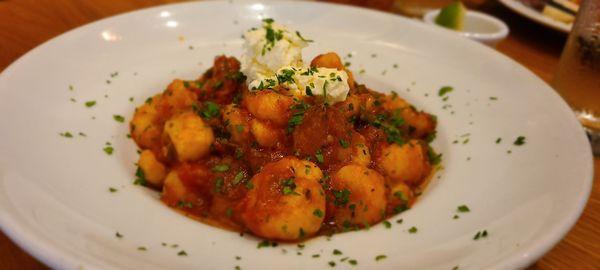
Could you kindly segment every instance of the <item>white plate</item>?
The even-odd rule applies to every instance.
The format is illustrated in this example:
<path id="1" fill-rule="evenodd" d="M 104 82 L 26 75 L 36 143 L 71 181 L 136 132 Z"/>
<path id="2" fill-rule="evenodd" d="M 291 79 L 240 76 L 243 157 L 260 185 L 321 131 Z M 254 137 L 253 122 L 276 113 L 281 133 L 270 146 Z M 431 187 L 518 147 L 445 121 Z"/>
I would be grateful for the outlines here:
<path id="1" fill-rule="evenodd" d="M 559 31 L 566 33 L 569 33 L 572 27 L 572 24 L 568 24 L 543 15 L 542 13 L 532 8 L 527 6 L 516 0 L 499 0 L 499 2 L 515 12 L 520 14 L 538 23 Z"/>
<path id="2" fill-rule="evenodd" d="M 0 76 L 0 224 L 3 231 L 18 244 L 48 265 L 58 268 L 111 269 L 233 269 L 237 264 L 244 269 L 306 269 L 329 268 L 328 261 L 336 260 L 336 269 L 353 267 L 340 259 L 347 256 L 358 261 L 357 267 L 365 269 L 450 269 L 457 265 L 462 269 L 510 269 L 526 266 L 541 256 L 563 237 L 579 216 L 590 192 L 592 176 L 592 157 L 585 135 L 566 104 L 545 83 L 521 66 L 487 47 L 418 22 L 387 14 L 345 6 L 296 2 L 230 2 L 189 3 L 157 7 L 109 18 L 71 31 L 36 48 L 7 68 Z M 113 114 L 125 115 L 128 122 L 135 107 L 151 95 L 160 91 L 174 78 L 195 78 L 210 65 L 214 56 L 221 53 L 241 55 L 241 32 L 258 24 L 262 17 L 270 17 L 296 28 L 315 41 L 304 54 L 307 61 L 320 52 L 337 51 L 341 55 L 354 54 L 350 60 L 358 80 L 380 90 L 396 90 L 418 107 L 439 116 L 439 134 L 434 146 L 444 154 L 444 170 L 439 172 L 414 208 L 402 214 L 403 224 L 397 224 L 394 217 L 390 230 L 379 224 L 370 230 L 336 235 L 331 240 L 321 237 L 309 241 L 298 256 L 298 246 L 281 244 L 277 247 L 257 249 L 257 239 L 211 227 L 184 217 L 161 204 L 156 193 L 132 184 L 136 154 L 134 143 L 126 138 L 127 124 L 114 121 Z M 436 93 L 445 84 L 455 87 L 444 102 Z M 472 210 L 453 220 L 457 206 L 467 204 Z M 106 141 L 116 147 L 112 156 L 102 152 Z M 526 136 L 526 145 L 516 146 L 512 142 L 520 135 Z M 489 237 L 474 241 L 473 236 L 484 229 Z M 74 138 L 60 137 L 59 132 L 73 132 Z M 87 108 L 84 101 L 97 100 L 95 107 Z M 343 256 L 332 255 L 333 248 L 341 249 Z M 382 253 L 388 258 L 377 262 L 374 258 Z M 416 234 L 407 233 L 411 226 L 419 228 Z M 162 247 L 163 242 L 179 248 Z M 108 192 L 109 187 L 116 187 L 118 192 Z M 177 256 L 184 249 L 189 256 Z M 117 230 L 124 238 L 114 237 Z M 87 137 L 77 135 L 81 130 Z"/>

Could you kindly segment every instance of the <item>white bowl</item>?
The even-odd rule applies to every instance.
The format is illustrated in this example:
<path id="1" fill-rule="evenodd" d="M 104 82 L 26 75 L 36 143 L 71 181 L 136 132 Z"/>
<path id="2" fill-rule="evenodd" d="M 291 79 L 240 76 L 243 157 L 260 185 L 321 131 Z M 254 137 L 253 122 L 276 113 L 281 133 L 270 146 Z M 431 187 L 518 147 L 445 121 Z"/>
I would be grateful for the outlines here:
<path id="1" fill-rule="evenodd" d="M 465 37 L 482 43 L 492 47 L 496 46 L 498 42 L 506 38 L 509 33 L 509 28 L 504 22 L 494 17 L 481 12 L 471 11 L 467 11 L 464 24 L 464 29 L 460 31 L 454 31 Z M 437 25 L 435 19 L 441 10 L 434 10 L 424 14 L 423 21 L 428 24 Z"/>
<path id="2" fill-rule="evenodd" d="M 524 269 L 558 242 L 576 222 L 585 205 L 592 186 L 593 164 L 588 140 L 569 106 L 543 81 L 511 59 L 491 49 L 444 30 L 398 16 L 340 5 L 294 1 L 237 0 L 192 2 L 150 8 L 105 19 L 61 35 L 26 54 L 0 74 L 0 229 L 19 245 L 54 269 L 233 269 L 238 264 L 242 269 L 417 269 L 448 270 L 457 266 L 461 269 Z M 438 132 L 433 147 L 443 154 L 443 170 L 438 171 L 414 207 L 393 219 L 391 229 L 379 224 L 367 230 L 311 239 L 304 247 L 283 243 L 276 247 L 256 249 L 260 239 L 208 226 L 176 213 L 161 203 L 156 192 L 133 184 L 137 156 L 135 144 L 126 137 L 129 125 L 113 120 L 115 113 L 130 118 L 135 108 L 148 97 L 160 91 L 174 78 L 193 79 L 206 70 L 219 53 L 238 56 L 242 53 L 241 34 L 267 16 L 299 30 L 303 36 L 314 40 L 304 53 L 305 61 L 328 50 L 338 52 L 350 63 L 356 79 L 377 90 L 394 91 L 417 107 L 438 116 Z M 454 220 L 458 205 L 468 205 L 471 211 Z M 454 90 L 443 98 L 438 93 L 441 86 L 452 86 Z M 475 242 L 473 236 L 485 229 L 490 235 Z M 512 144 L 518 136 L 526 136 L 526 144 L 519 146 Z M 110 141 L 115 152 L 108 156 L 102 149 Z M 345 256 L 358 261 L 357 267 L 341 261 Z M 83 103 L 96 99 L 97 105 L 88 108 Z M 74 138 L 61 137 L 59 133 L 71 131 Z M 342 256 L 333 255 L 334 248 L 343 252 Z M 385 260 L 375 260 L 377 255 L 387 255 Z M 336 268 L 331 268 L 327 262 L 335 260 Z M 189 256 L 177 256 L 184 249 Z M 419 232 L 408 233 L 413 225 Z"/>

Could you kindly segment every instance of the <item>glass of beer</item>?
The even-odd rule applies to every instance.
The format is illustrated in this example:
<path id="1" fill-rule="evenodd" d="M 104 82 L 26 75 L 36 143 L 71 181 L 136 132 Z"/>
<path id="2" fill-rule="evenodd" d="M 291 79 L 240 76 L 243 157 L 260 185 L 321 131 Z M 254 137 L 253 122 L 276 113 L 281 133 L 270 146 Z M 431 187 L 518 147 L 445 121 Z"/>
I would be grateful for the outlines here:
<path id="1" fill-rule="evenodd" d="M 587 132 L 592 144 L 593 151 L 595 155 L 600 155 L 600 0 L 584 0 L 581 4 L 578 14 L 561 57 L 558 69 L 553 80 L 552 85 L 555 89 L 567 102 L 573 109 L 577 117 Z"/>

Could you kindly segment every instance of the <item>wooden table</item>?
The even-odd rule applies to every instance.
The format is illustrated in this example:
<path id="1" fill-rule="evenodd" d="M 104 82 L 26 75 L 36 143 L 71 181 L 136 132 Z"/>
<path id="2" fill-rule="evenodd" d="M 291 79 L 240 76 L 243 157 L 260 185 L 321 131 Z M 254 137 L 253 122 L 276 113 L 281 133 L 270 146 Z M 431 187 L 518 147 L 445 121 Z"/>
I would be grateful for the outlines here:
<path id="1" fill-rule="evenodd" d="M 43 42 L 78 26 L 113 15 L 146 7 L 175 2 L 180 2 L 180 0 L 15 0 L 0 0 L 0 69 L 2 70 L 25 53 Z M 511 30 L 509 37 L 498 46 L 498 50 L 522 64 L 546 81 L 550 81 L 556 68 L 566 36 L 533 23 L 511 12 L 493 1 L 480 8 L 507 21 Z M 582 216 L 570 233 L 553 249 L 529 269 L 600 269 L 600 158 L 595 158 L 595 166 L 594 187 L 587 206 Z M 0 269 L 47 269 L 44 265 L 24 252 L 0 232 Z"/>

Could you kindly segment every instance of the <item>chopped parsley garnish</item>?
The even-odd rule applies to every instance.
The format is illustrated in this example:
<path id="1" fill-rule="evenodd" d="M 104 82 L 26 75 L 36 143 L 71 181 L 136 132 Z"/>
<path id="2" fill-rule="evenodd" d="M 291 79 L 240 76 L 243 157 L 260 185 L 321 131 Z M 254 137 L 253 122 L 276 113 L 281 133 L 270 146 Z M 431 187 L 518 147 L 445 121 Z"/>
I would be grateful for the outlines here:
<path id="1" fill-rule="evenodd" d="M 224 179 L 221 177 L 220 177 L 216 179 L 215 178 L 214 189 L 216 193 L 220 193 L 222 192 L 222 188 L 224 183 Z"/>
<path id="2" fill-rule="evenodd" d="M 66 131 L 68 132 L 60 133 L 59 134 L 60 136 L 68 138 L 72 138 L 73 136 L 70 132 Z"/>
<path id="3" fill-rule="evenodd" d="M 213 84 L 212 88 L 215 90 L 217 90 L 223 87 L 224 82 L 222 80 L 218 80 Z"/>
<path id="4" fill-rule="evenodd" d="M 219 108 L 219 106 L 215 103 L 210 101 L 206 101 L 208 102 L 205 102 L 203 107 L 199 113 L 203 118 L 209 119 L 217 117 L 220 115 Z"/>
<path id="5" fill-rule="evenodd" d="M 251 181 L 247 181 L 249 182 L 246 182 L 245 187 L 249 190 L 254 188 L 254 186 L 252 182 Z"/>
<path id="6" fill-rule="evenodd" d="M 300 195 L 299 193 L 295 192 L 296 186 L 295 182 L 293 177 L 289 178 L 288 178 L 281 181 L 282 189 L 282 193 L 285 195 Z"/>
<path id="7" fill-rule="evenodd" d="M 385 227 L 385 228 L 390 229 L 392 225 L 389 221 L 385 220 L 382 222 Z"/>
<path id="8" fill-rule="evenodd" d="M 268 18 L 267 19 L 263 19 L 264 25 L 263 23 L 263 27 L 266 31 L 266 36 L 265 34 L 266 42 L 262 49 L 262 55 L 265 55 L 266 51 L 270 51 L 275 45 L 275 43 L 283 38 L 283 31 L 281 30 L 277 30 L 277 31 L 273 29 L 272 24 L 275 20 Z"/>
<path id="9" fill-rule="evenodd" d="M 119 115 L 113 115 L 113 119 L 118 122 L 123 123 L 125 119 L 123 116 Z"/>
<path id="10" fill-rule="evenodd" d="M 276 242 L 269 242 L 268 240 L 264 240 L 262 241 L 257 244 L 257 248 L 259 249 L 265 247 L 277 247 L 278 245 L 278 243 Z"/>
<path id="11" fill-rule="evenodd" d="M 500 137 L 496 139 L 495 143 L 498 144 L 502 141 L 502 137 L 501 139 Z"/>
<path id="12" fill-rule="evenodd" d="M 109 192 L 113 193 L 119 191 L 117 189 L 113 187 L 109 187 L 108 191 L 109 189 Z"/>
<path id="13" fill-rule="evenodd" d="M 292 116 L 288 122 L 288 125 L 287 132 L 290 133 L 294 130 L 295 127 L 303 123 L 304 115 L 307 109 L 311 106 L 303 101 L 300 101 L 300 102 L 290 107 L 293 113 Z"/>
<path id="14" fill-rule="evenodd" d="M 244 130 L 244 125 L 237 125 L 235 126 L 237 133 L 242 133 Z"/>
<path id="15" fill-rule="evenodd" d="M 418 229 L 417 228 L 413 226 L 414 227 L 409 228 L 408 232 L 412 234 L 417 233 Z"/>
<path id="16" fill-rule="evenodd" d="M 315 209 L 313 212 L 313 215 L 320 218 L 324 216 L 324 215 L 323 211 L 319 209 Z"/>
<path id="17" fill-rule="evenodd" d="M 121 234 L 117 231 L 115 234 L 116 237 L 119 238 L 123 238 L 123 235 Z"/>
<path id="18" fill-rule="evenodd" d="M 135 174 L 136 178 L 134 181 L 134 185 L 139 185 L 146 186 L 147 182 L 147 181 L 145 178 L 145 176 L 143 171 L 138 165 L 138 167 Z"/>
<path id="19" fill-rule="evenodd" d="M 378 255 L 375 257 L 375 261 L 379 261 L 387 258 L 387 256 L 385 255 Z"/>
<path id="20" fill-rule="evenodd" d="M 217 164 L 219 165 L 215 165 L 212 169 L 213 172 L 225 172 L 229 171 L 230 167 L 230 165 L 226 164 Z"/>
<path id="21" fill-rule="evenodd" d="M 336 249 L 333 250 L 333 255 L 342 255 L 343 254 L 340 250 Z"/>
<path id="22" fill-rule="evenodd" d="M 349 201 L 349 196 L 351 193 L 348 189 L 345 189 L 341 190 L 333 190 L 333 194 L 335 199 L 334 201 L 334 205 L 339 206 L 345 206 Z"/>
<path id="23" fill-rule="evenodd" d="M 87 101 L 86 103 L 85 101 L 85 106 L 89 108 L 94 106 L 96 105 L 96 101 Z"/>
<path id="24" fill-rule="evenodd" d="M 236 148 L 234 155 L 236 159 L 240 159 L 242 158 L 244 154 L 243 150 L 242 150 L 238 148 Z"/>
<path id="25" fill-rule="evenodd" d="M 358 264 L 357 260 L 352 259 L 347 262 L 352 265 L 357 265 Z"/>
<path id="26" fill-rule="evenodd" d="M 316 159 L 318 163 L 323 163 L 324 161 L 324 157 L 321 150 L 320 149 L 316 151 L 315 156 Z"/>
<path id="27" fill-rule="evenodd" d="M 188 208 L 190 209 L 194 207 L 193 203 L 188 201 L 183 201 L 181 200 L 177 202 L 177 207 L 180 208 Z"/>
<path id="28" fill-rule="evenodd" d="M 320 256 L 320 254 L 314 254 L 310 257 L 315 258 L 319 258 Z"/>
<path id="29" fill-rule="evenodd" d="M 329 261 L 328 263 L 331 267 L 335 267 L 336 263 L 333 261 Z"/>
<path id="30" fill-rule="evenodd" d="M 115 149 L 111 146 L 107 146 L 103 148 L 103 150 L 106 154 L 111 155 L 113 154 L 114 150 Z"/>
<path id="31" fill-rule="evenodd" d="M 137 248 L 137 250 L 141 251 L 145 251 L 148 249 L 145 247 L 141 246 Z"/>
<path id="32" fill-rule="evenodd" d="M 494 101 L 499 99 L 496 97 L 492 97 L 494 96 L 488 98 L 491 100 L 495 100 Z"/>
<path id="33" fill-rule="evenodd" d="M 479 240 L 481 238 L 485 238 L 489 235 L 488 234 L 487 230 L 482 230 L 484 231 L 478 231 L 473 238 L 473 240 Z"/>
<path id="34" fill-rule="evenodd" d="M 437 154 L 433 149 L 434 148 L 428 147 L 428 149 L 427 153 L 429 162 L 433 165 L 437 165 L 441 163 L 442 157 L 442 153 Z"/>
<path id="35" fill-rule="evenodd" d="M 461 205 L 457 207 L 457 211 L 461 213 L 471 212 L 470 211 L 470 210 L 468 206 L 466 205 Z"/>
<path id="36" fill-rule="evenodd" d="M 527 139 L 523 136 L 519 136 L 514 142 L 514 145 L 519 146 L 523 145 L 524 143 L 525 145 L 525 139 Z"/>
<path id="37" fill-rule="evenodd" d="M 307 96 L 313 96 L 314 94 L 312 93 L 312 89 L 308 86 L 306 86 L 305 91 Z"/>
<path id="38" fill-rule="evenodd" d="M 245 176 L 244 171 L 239 171 L 235 176 L 233 182 L 231 182 L 235 185 L 236 185 L 242 181 L 243 179 L 244 181 Z"/>
<path id="39" fill-rule="evenodd" d="M 402 224 L 403 223 L 403 219 L 399 219 L 395 222 L 398 224 Z"/>
<path id="40" fill-rule="evenodd" d="M 280 73 L 276 75 L 277 80 L 279 84 L 282 84 L 287 82 L 292 83 L 294 83 L 294 79 L 293 76 L 295 75 L 295 71 L 291 69 L 282 69 Z"/>
<path id="41" fill-rule="evenodd" d="M 351 144 L 343 139 L 341 139 L 340 138 L 339 143 L 342 147 L 343 148 L 348 148 L 350 145 Z"/>
<path id="42" fill-rule="evenodd" d="M 453 91 L 453 87 L 447 86 L 443 86 L 445 87 L 440 88 L 438 92 L 438 96 L 443 96 L 448 93 Z"/>
<path id="43" fill-rule="evenodd" d="M 187 256 L 188 254 L 187 255 L 186 251 L 182 250 L 176 254 L 179 256 Z"/>
<path id="44" fill-rule="evenodd" d="M 307 42 L 314 42 L 314 40 L 306 39 L 301 35 L 299 31 L 294 32 L 296 33 L 296 34 L 302 41 Z"/>

